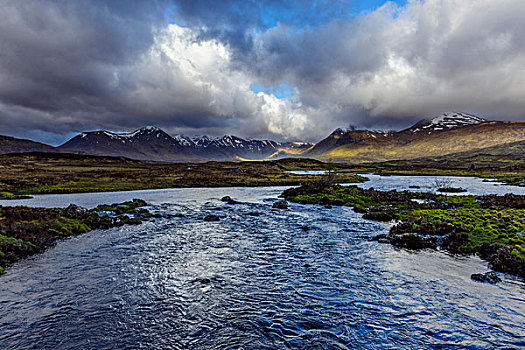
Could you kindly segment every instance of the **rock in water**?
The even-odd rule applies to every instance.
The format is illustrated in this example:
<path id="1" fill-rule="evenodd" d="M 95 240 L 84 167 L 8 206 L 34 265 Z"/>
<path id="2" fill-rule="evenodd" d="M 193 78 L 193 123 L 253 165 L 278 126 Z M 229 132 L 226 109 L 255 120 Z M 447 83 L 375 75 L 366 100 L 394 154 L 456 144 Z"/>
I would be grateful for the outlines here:
<path id="1" fill-rule="evenodd" d="M 203 220 L 208 222 L 213 221 L 220 221 L 220 220 L 219 216 L 215 215 L 208 215 L 206 216 L 205 216 Z"/>
<path id="2" fill-rule="evenodd" d="M 288 202 L 285 200 L 280 200 L 278 201 L 273 203 L 273 208 L 282 209 L 287 209 L 288 207 Z"/>
<path id="3" fill-rule="evenodd" d="M 229 196 L 225 196 L 221 198 L 221 201 L 231 205 L 240 204 L 242 203 L 240 202 L 235 200 Z"/>
<path id="4" fill-rule="evenodd" d="M 494 272 L 490 271 L 484 274 L 473 274 L 471 275 L 471 279 L 481 282 L 489 282 L 487 283 L 495 284 L 502 281 L 500 277 Z"/>
<path id="5" fill-rule="evenodd" d="M 435 249 L 437 246 L 437 241 L 436 237 L 426 237 L 418 234 L 410 233 L 399 235 L 389 235 L 390 243 L 396 247 L 400 248 L 411 249 L 415 250 L 420 249 L 431 248 Z"/>

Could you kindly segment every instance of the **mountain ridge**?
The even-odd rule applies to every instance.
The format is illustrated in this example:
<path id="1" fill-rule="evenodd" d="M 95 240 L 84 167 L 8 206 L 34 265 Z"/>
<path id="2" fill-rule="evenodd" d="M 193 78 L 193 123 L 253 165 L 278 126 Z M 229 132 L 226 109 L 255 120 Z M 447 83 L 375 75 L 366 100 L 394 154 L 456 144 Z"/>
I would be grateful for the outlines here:
<path id="1" fill-rule="evenodd" d="M 129 133 L 115 133 L 103 130 L 81 133 L 58 147 L 61 150 L 100 155 L 125 156 L 133 159 L 153 161 L 193 161 L 216 160 L 251 159 L 257 160 L 264 159 L 284 150 L 298 148 L 309 148 L 311 144 L 283 143 L 270 140 L 246 140 L 233 135 L 226 135 L 212 139 L 207 136 L 193 138 L 179 134 L 171 136 L 159 128 L 149 126 L 141 128 Z"/>
<path id="2" fill-rule="evenodd" d="M 0 137 L 0 153 L 40 151 L 47 152 L 66 152 L 107 156 L 114 156 L 153 162 L 177 162 L 223 160 L 267 160 L 298 156 L 327 161 L 358 163 L 420 158 L 424 156 L 437 156 L 488 147 L 525 140 L 525 122 L 510 122 L 490 121 L 474 115 L 460 112 L 448 112 L 427 119 L 423 119 L 408 128 L 398 131 L 387 132 L 338 128 L 324 139 L 315 144 L 300 142 L 278 142 L 270 140 L 248 140 L 232 135 L 213 138 L 202 136 L 171 135 L 156 126 L 146 126 L 131 132 L 119 133 L 103 130 L 82 132 L 58 147 L 54 147 L 27 140 L 4 137 Z"/>
<path id="3" fill-rule="evenodd" d="M 366 130 L 355 130 L 345 131 L 338 128 L 326 138 L 318 143 L 310 150 L 305 152 L 304 156 L 326 161 L 330 161 L 360 163 L 419 158 L 423 156 L 436 156 L 494 146 L 502 144 L 525 140 L 525 122 L 491 121 L 470 114 L 453 112 L 440 115 L 430 119 L 423 119 L 409 128 L 397 132 L 379 133 Z"/>

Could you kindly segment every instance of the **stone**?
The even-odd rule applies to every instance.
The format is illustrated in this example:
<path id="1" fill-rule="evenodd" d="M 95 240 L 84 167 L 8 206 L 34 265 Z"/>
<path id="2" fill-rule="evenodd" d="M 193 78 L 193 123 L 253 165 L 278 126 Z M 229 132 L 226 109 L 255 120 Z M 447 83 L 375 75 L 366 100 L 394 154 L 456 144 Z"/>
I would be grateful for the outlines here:
<path id="1" fill-rule="evenodd" d="M 375 220 L 384 222 L 388 222 L 394 220 L 395 216 L 395 214 L 391 211 L 371 211 L 364 214 L 363 217 L 365 219 Z"/>
<path id="2" fill-rule="evenodd" d="M 398 248 L 413 249 L 411 250 L 430 248 L 437 248 L 437 241 L 436 237 L 425 237 L 421 235 L 413 233 L 406 233 L 399 235 L 389 235 L 390 243 Z"/>
<path id="3" fill-rule="evenodd" d="M 83 215 L 87 213 L 87 209 L 76 205 L 74 204 L 70 204 L 66 209 L 66 213 L 70 215 Z"/>
<path id="4" fill-rule="evenodd" d="M 494 272 L 490 271 L 484 274 L 472 274 L 470 279 L 481 282 L 485 282 L 493 284 L 495 284 L 502 281 L 500 277 Z"/>
<path id="5" fill-rule="evenodd" d="M 220 221 L 220 220 L 219 216 L 215 215 L 208 215 L 206 216 L 205 216 L 203 220 L 208 222 L 215 221 Z"/>
<path id="6" fill-rule="evenodd" d="M 281 209 L 287 209 L 288 207 L 288 202 L 285 200 L 280 200 L 278 201 L 273 203 L 272 207 L 274 208 Z"/>

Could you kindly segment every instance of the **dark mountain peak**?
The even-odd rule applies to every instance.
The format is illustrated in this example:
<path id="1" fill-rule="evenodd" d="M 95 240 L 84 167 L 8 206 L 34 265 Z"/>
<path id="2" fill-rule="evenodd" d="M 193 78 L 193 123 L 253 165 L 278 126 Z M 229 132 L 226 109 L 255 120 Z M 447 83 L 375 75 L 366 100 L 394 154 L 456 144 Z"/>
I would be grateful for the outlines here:
<path id="1" fill-rule="evenodd" d="M 115 134 L 122 138 L 126 138 L 149 137 L 155 137 L 159 138 L 162 137 L 167 138 L 171 138 L 171 136 L 163 130 L 157 127 L 153 126 L 146 126 L 129 133 Z"/>
<path id="2" fill-rule="evenodd" d="M 154 126 L 146 126 L 136 130 L 139 131 L 152 133 L 158 131 L 164 131 L 158 127 Z"/>
<path id="3" fill-rule="evenodd" d="M 331 136 L 340 136 L 345 134 L 349 131 L 348 130 L 340 128 L 338 128 L 334 130 L 330 135 Z"/>
<path id="4" fill-rule="evenodd" d="M 457 112 L 447 112 L 429 119 L 425 119 L 420 121 L 413 126 L 409 130 L 415 133 L 424 131 L 428 132 L 449 130 L 467 126 L 480 124 L 488 121 L 480 117 L 465 113 Z"/>
<path id="5" fill-rule="evenodd" d="M 182 135 L 178 134 L 178 135 L 173 136 L 173 139 L 180 145 L 184 147 L 195 147 L 196 145 L 196 143 L 190 138 L 184 135 Z"/>
<path id="6" fill-rule="evenodd" d="M 241 158 L 252 159 L 262 159 L 273 156 L 281 151 L 285 153 L 292 148 L 300 149 L 307 148 L 303 145 L 295 145 L 295 147 L 284 147 L 281 143 L 269 140 L 248 140 L 232 135 L 227 135 L 213 139 L 206 136 L 192 138 L 180 134 L 171 136 L 158 127 L 147 126 L 128 133 L 116 133 L 103 130 L 83 133 L 73 138 L 61 146 L 60 149 L 88 154 L 105 155 L 122 155 L 134 159 L 160 161 L 195 160 L 224 159 L 237 159 Z"/>
<path id="7" fill-rule="evenodd" d="M 165 136 L 170 136 L 161 129 L 157 127 L 151 126 L 147 126 L 136 130 L 132 132 L 122 133 L 117 133 L 109 131 L 103 130 L 83 132 L 77 137 L 83 138 L 96 136 L 126 141 L 135 138 L 139 136 L 152 135 L 159 135 L 156 137 Z"/>

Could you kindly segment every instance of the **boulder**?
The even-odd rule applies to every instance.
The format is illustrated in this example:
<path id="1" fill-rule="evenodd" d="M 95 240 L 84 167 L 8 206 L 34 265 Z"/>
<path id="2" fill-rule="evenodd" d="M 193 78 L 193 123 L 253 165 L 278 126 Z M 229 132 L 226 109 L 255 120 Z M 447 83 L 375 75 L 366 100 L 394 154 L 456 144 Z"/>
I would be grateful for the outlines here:
<path id="1" fill-rule="evenodd" d="M 74 204 L 70 204 L 65 210 L 67 214 L 72 215 L 82 215 L 86 214 L 88 210 L 85 208 L 78 206 Z"/>
<path id="2" fill-rule="evenodd" d="M 391 244 L 397 247 L 416 250 L 416 249 L 433 248 L 437 248 L 437 241 L 436 237 L 427 237 L 414 233 L 406 233 L 399 235 L 390 235 L 389 238 Z"/>
<path id="3" fill-rule="evenodd" d="M 221 198 L 221 201 L 231 205 L 240 204 L 242 203 L 240 202 L 235 200 L 229 196 L 225 196 Z"/>
<path id="4" fill-rule="evenodd" d="M 395 219 L 395 214 L 391 211 L 372 211 L 365 213 L 363 216 L 364 219 L 376 220 L 377 221 L 387 222 L 391 221 Z"/>
<path id="5" fill-rule="evenodd" d="M 502 281 L 500 277 L 494 272 L 490 271 L 484 274 L 472 274 L 470 279 L 481 282 L 485 282 L 493 284 L 495 284 Z"/>
<path id="6" fill-rule="evenodd" d="M 281 209 L 287 209 L 288 207 L 288 202 L 285 200 L 280 200 L 278 201 L 273 203 L 272 207 L 274 208 Z"/>
<path id="7" fill-rule="evenodd" d="M 215 215 L 208 215 L 204 217 L 203 220 L 208 222 L 215 221 L 220 221 L 220 220 L 219 216 Z"/>

